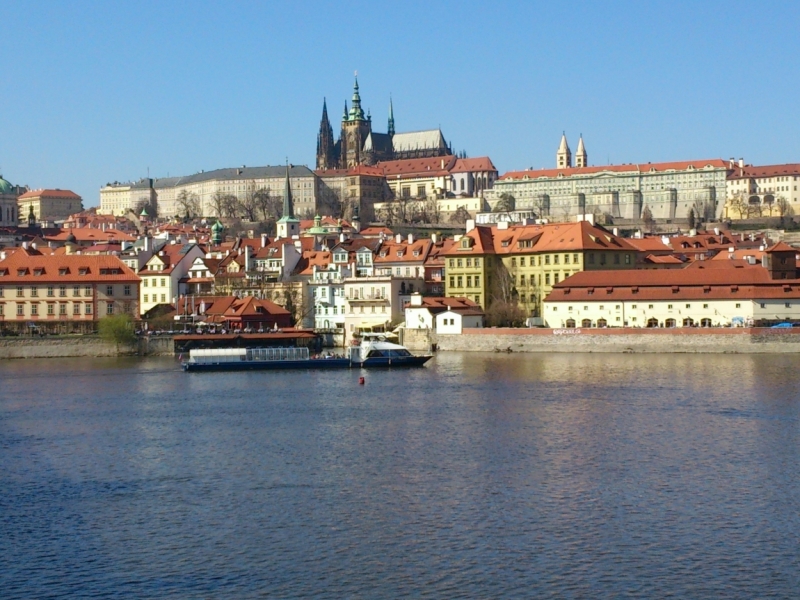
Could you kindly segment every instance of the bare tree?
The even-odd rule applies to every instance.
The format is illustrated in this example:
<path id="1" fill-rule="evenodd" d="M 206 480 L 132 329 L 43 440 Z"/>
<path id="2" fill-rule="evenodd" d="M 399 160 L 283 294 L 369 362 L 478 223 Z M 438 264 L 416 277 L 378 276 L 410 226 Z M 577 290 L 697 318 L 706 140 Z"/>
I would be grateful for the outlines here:
<path id="1" fill-rule="evenodd" d="M 276 221 L 282 216 L 282 198 L 272 195 L 269 187 L 258 189 L 255 197 L 258 209 L 262 217 L 262 220 L 266 222 L 272 220 Z"/>
<path id="2" fill-rule="evenodd" d="M 212 211 L 215 214 L 211 215 L 216 217 L 221 218 L 225 216 L 225 201 L 226 195 L 220 191 L 216 191 L 213 195 L 210 202 Z"/>
<path id="3" fill-rule="evenodd" d="M 785 197 L 781 196 L 776 200 L 775 205 L 779 217 L 790 217 L 794 215 L 794 211 L 792 207 Z"/>
<path id="4" fill-rule="evenodd" d="M 250 186 L 239 199 L 238 206 L 240 213 L 246 221 L 254 222 L 258 220 L 259 205 L 258 200 L 259 189 L 258 189 L 253 186 Z"/>
<path id="5" fill-rule="evenodd" d="M 515 200 L 514 196 L 509 193 L 502 193 L 498 201 L 493 208 L 492 212 L 511 212 L 515 210 Z"/>
<path id="6" fill-rule="evenodd" d="M 549 215 L 550 212 L 549 199 L 546 195 L 542 194 L 533 197 L 532 206 L 536 214 L 540 218 Z"/>
<path id="7" fill-rule="evenodd" d="M 643 224 L 644 228 L 648 233 L 652 233 L 655 229 L 656 223 L 649 206 L 645 206 L 642 212 L 641 216 L 641 220 Z"/>
<path id="8" fill-rule="evenodd" d="M 319 211 L 320 215 L 338 217 L 343 216 L 345 211 L 345 205 L 350 205 L 354 199 L 349 198 L 346 200 L 341 197 L 341 191 L 332 189 L 326 186 L 320 186 L 321 188 L 319 193 L 318 202 Z"/>
<path id="9" fill-rule="evenodd" d="M 745 199 L 740 191 L 728 200 L 728 207 L 729 211 L 738 215 L 737 219 L 742 219 L 747 210 Z"/>
<path id="10" fill-rule="evenodd" d="M 189 219 L 201 216 L 201 205 L 199 197 L 193 193 L 189 193 L 185 190 L 182 190 L 178 195 L 176 199 L 177 205 L 182 213 Z"/>
<path id="11" fill-rule="evenodd" d="M 450 217 L 450 222 L 454 224 L 464 225 L 466 221 L 472 218 L 471 214 L 470 214 L 465 206 L 459 206 L 456 210 Z"/>

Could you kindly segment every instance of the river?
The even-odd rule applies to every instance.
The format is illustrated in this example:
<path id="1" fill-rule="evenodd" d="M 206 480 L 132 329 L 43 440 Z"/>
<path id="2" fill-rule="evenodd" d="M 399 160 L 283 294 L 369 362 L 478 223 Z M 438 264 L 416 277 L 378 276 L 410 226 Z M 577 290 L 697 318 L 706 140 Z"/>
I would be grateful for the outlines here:
<path id="1" fill-rule="evenodd" d="M 57 359 L 0 361 L 0 597 L 5 598 L 455 598 L 797 598 L 800 588 L 800 379 L 794 355 L 544 355 L 440 354 L 424 368 L 414 370 L 203 374 L 183 374 L 172 359 Z"/>

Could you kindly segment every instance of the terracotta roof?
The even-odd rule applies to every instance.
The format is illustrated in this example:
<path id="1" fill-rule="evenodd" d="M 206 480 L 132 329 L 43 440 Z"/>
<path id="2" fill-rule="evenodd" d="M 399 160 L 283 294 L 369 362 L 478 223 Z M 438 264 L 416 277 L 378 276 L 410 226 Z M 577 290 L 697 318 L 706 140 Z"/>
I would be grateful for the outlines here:
<path id="1" fill-rule="evenodd" d="M 626 238 L 627 243 L 639 251 L 651 253 L 655 252 L 664 253 L 671 253 L 673 250 L 671 246 L 664 244 L 660 237 L 647 237 L 643 238 Z"/>
<path id="2" fill-rule="evenodd" d="M 392 230 L 387 227 L 383 226 L 372 226 L 361 230 L 359 233 L 363 236 L 378 236 L 382 233 L 387 236 L 394 236 Z"/>
<path id="3" fill-rule="evenodd" d="M 117 257 L 109 255 L 84 255 L 74 254 L 34 255 L 23 249 L 19 249 L 0 263 L 0 283 L 82 283 L 116 281 L 138 283 L 140 278 Z"/>
<path id="4" fill-rule="evenodd" d="M 742 169 L 737 166 L 728 178 L 731 179 L 754 178 L 760 178 L 784 176 L 800 176 L 800 163 L 789 163 L 789 164 L 758 166 L 747 165 Z"/>
<path id="5" fill-rule="evenodd" d="M 392 240 L 388 240 L 383 243 L 377 253 L 373 261 L 375 265 L 382 265 L 400 263 L 420 263 L 424 262 L 430 250 L 431 244 L 431 240 L 426 238 L 415 240 L 411 245 L 405 240 L 399 243 Z"/>
<path id="6" fill-rule="evenodd" d="M 677 171 L 685 171 L 692 167 L 698 170 L 708 167 L 728 169 L 728 162 L 721 159 L 708 159 L 704 160 L 667 162 L 661 163 L 647 163 L 565 168 L 561 169 L 551 169 L 512 171 L 504 174 L 498 179 L 502 180 L 511 179 L 534 179 L 542 177 L 551 178 L 562 176 L 592 175 L 607 172 L 617 172 L 622 173 L 633 172 L 646 173 L 652 171 L 656 172 Z"/>
<path id="7" fill-rule="evenodd" d="M 78 227 L 74 228 L 63 229 L 58 235 L 46 236 L 48 240 L 60 242 L 66 242 L 69 235 L 73 235 L 78 243 L 82 242 L 97 241 L 107 242 L 112 240 L 115 241 L 128 241 L 132 242 L 137 241 L 135 237 L 117 229 L 108 229 L 104 230 L 92 227 Z"/>
<path id="8" fill-rule="evenodd" d="M 677 257 L 673 255 L 656 255 L 650 254 L 645 257 L 645 261 L 650 263 L 657 264 L 683 264 L 683 262 Z"/>
<path id="9" fill-rule="evenodd" d="M 392 161 L 379 162 L 377 166 L 382 169 L 385 176 L 389 177 L 401 175 L 409 176 L 414 175 L 426 176 L 447 175 L 457 160 L 456 156 L 450 155 L 449 156 L 425 158 L 420 158 Z"/>
<path id="10" fill-rule="evenodd" d="M 766 253 L 779 252 L 796 252 L 799 250 L 781 241 L 770 247 L 766 249 Z"/>
<path id="11" fill-rule="evenodd" d="M 743 260 L 749 257 L 754 257 L 756 261 L 760 262 L 763 255 L 763 251 L 751 248 L 739 248 L 741 249 L 736 249 L 732 252 L 723 250 L 710 259 L 714 262 L 727 261 L 734 259 L 739 260 Z"/>
<path id="12" fill-rule="evenodd" d="M 407 303 L 406 308 L 427 308 L 432 314 L 436 314 L 450 310 L 463 314 L 484 314 L 479 305 L 466 297 L 422 297 L 422 306 L 413 306 Z"/>
<path id="13" fill-rule="evenodd" d="M 488 156 L 484 157 L 470 158 L 461 158 L 457 159 L 454 165 L 450 170 L 451 173 L 474 172 L 492 171 L 496 172 L 497 170 Z"/>
<path id="14" fill-rule="evenodd" d="M 20 200 L 43 197 L 71 199 L 81 200 L 80 196 L 69 190 L 51 189 L 42 189 L 38 190 L 34 190 L 24 193 L 16 199 Z"/>

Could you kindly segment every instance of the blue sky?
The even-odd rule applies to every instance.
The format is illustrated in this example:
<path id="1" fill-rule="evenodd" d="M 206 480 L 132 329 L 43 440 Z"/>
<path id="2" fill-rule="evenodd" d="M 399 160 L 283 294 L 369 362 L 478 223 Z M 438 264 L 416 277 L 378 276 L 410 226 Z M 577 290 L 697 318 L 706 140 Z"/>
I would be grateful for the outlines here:
<path id="1" fill-rule="evenodd" d="M 582 132 L 592 165 L 734 156 L 755 164 L 799 162 L 797 105 L 800 98 L 800 3 L 682 2 L 545 3 L 472 1 L 444 2 L 45 2 L 0 0 L 3 28 L 0 59 L 5 90 L 0 95 L 0 173 L 14 184 L 71 189 L 82 195 L 87 206 L 98 204 L 99 188 L 109 181 L 173 175 L 230 166 L 292 163 L 313 165 L 322 101 L 327 96 L 335 132 L 344 101 L 352 94 L 353 71 L 358 70 L 363 106 L 371 109 L 375 130 L 385 131 L 389 95 L 393 96 L 397 131 L 441 127 L 447 139 L 472 156 L 489 155 L 500 171 L 553 166 L 560 133 L 565 129 L 573 151 Z"/>

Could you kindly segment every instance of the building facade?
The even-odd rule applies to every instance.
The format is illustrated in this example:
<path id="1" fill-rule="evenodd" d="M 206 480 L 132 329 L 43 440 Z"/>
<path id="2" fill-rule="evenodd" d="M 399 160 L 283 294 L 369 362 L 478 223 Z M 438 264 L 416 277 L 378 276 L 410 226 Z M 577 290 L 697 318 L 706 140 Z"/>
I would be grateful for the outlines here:
<path id="1" fill-rule="evenodd" d="M 70 190 L 51 189 L 28 191 L 17 198 L 18 210 L 25 220 L 32 213 L 37 223 L 63 221 L 68 220 L 70 216 L 83 210 L 81 197 Z"/>
<path id="2" fill-rule="evenodd" d="M 19 223 L 19 211 L 16 198 L 28 191 L 24 188 L 13 185 L 0 175 L 0 227 L 16 227 Z"/>
<path id="3" fill-rule="evenodd" d="M 531 210 L 540 218 L 565 221 L 584 214 L 603 214 L 622 219 L 639 220 L 647 207 L 654 219 L 663 221 L 686 220 L 691 210 L 702 220 L 711 220 L 723 217 L 730 164 L 720 159 L 658 163 L 588 166 L 588 159 L 581 139 L 577 164 L 572 167 L 572 155 L 563 137 L 557 155 L 557 169 L 513 171 L 500 176 L 492 190 L 486 191 L 486 200 L 493 206 L 498 203 L 502 194 L 509 194 L 514 197 L 516 210 Z"/>
<path id="4" fill-rule="evenodd" d="M 21 248 L 0 262 L 0 326 L 4 329 L 20 332 L 42 331 L 52 333 L 90 332 L 95 330 L 98 320 L 108 315 L 127 314 L 138 318 L 139 277 L 115 256 L 103 255 L 45 255 Z"/>
<path id="5" fill-rule="evenodd" d="M 798 188 L 800 181 L 800 163 L 759 166 L 744 165 L 742 160 L 736 165 L 731 158 L 729 165 L 731 171 L 728 177 L 727 198 L 725 216 L 732 219 L 737 219 L 767 216 L 787 216 L 800 214 L 800 192 Z"/>

